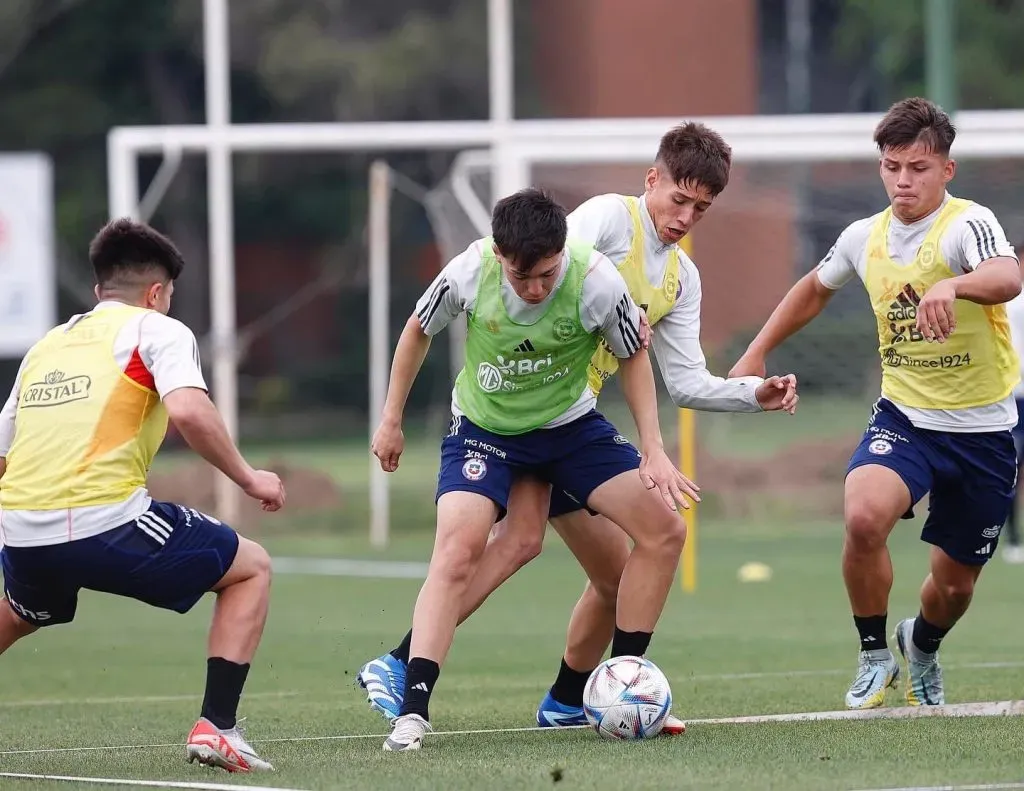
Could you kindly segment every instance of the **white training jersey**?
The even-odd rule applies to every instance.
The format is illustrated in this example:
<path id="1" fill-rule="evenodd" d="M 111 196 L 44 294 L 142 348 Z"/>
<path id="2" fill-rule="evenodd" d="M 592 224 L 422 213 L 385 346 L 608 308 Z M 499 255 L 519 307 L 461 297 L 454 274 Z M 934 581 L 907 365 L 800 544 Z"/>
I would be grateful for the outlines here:
<path id="1" fill-rule="evenodd" d="M 1024 292 L 1006 304 L 1007 317 L 1010 327 L 1012 344 L 1019 360 L 1020 371 L 1022 379 L 1015 387 L 1013 396 L 1017 399 L 1024 398 Z"/>
<path id="2" fill-rule="evenodd" d="M 580 319 L 585 332 L 598 332 L 618 358 L 629 358 L 639 350 L 639 310 L 630 297 L 625 283 L 613 264 L 606 257 L 595 251 L 591 255 L 581 292 Z M 425 334 L 432 337 L 463 312 L 472 312 L 476 301 L 482 267 L 485 240 L 476 240 L 461 254 L 448 263 L 416 304 L 416 315 Z M 527 303 L 517 296 L 511 284 L 503 277 L 501 287 L 503 304 L 511 320 L 519 324 L 532 324 L 539 320 L 547 310 L 556 291 L 562 284 L 568 269 L 568 252 L 565 252 L 555 288 L 543 302 L 536 304 Z M 595 407 L 597 397 L 588 387 L 570 409 L 544 426 L 550 428 L 566 424 L 580 418 Z M 452 394 L 452 413 L 457 416 L 462 415 L 454 388 Z M 620 304 L 629 307 L 623 316 L 617 309 Z"/>
<path id="3" fill-rule="evenodd" d="M 672 251 L 678 256 L 680 285 L 674 306 L 653 328 L 653 349 L 670 396 L 677 406 L 707 411 L 758 412 L 761 408 L 756 398 L 756 388 L 764 381 L 759 377 L 750 376 L 727 379 L 710 374 L 700 342 L 701 303 L 702 295 L 700 275 L 693 261 L 677 244 L 666 245 L 661 242 L 646 206 L 645 198 L 640 197 L 640 211 L 644 240 L 644 267 L 648 281 L 656 287 L 662 284 Z M 622 197 L 616 194 L 605 194 L 587 200 L 568 216 L 570 235 L 593 245 L 618 267 L 630 253 L 634 231 L 632 217 Z"/>
<path id="4" fill-rule="evenodd" d="M 152 375 L 157 392 L 162 399 L 173 390 L 189 387 L 208 390 L 200 366 L 197 341 L 191 330 L 179 321 L 156 312 L 148 312 L 132 317 L 118 333 L 113 350 L 118 366 L 126 370 L 136 349 L 143 363 Z M 19 547 L 48 545 L 86 538 L 117 527 L 142 515 L 148 510 L 151 499 L 145 488 L 140 488 L 126 500 L 120 503 L 61 510 L 28 511 L 0 509 L 0 544 Z M 0 457 L 7 457 L 15 435 L 15 419 L 21 384 L 20 369 L 9 398 L 0 412 Z M 100 302 L 92 312 L 121 304 L 116 302 Z M 63 327 L 71 327 L 89 313 L 73 316 Z"/>
<path id="5" fill-rule="evenodd" d="M 998 257 L 1017 258 L 1014 249 L 991 210 L 979 204 L 973 204 L 953 220 L 940 241 L 940 251 L 955 275 L 969 273 L 986 260 Z M 979 432 L 1003 430 L 1014 426 L 1018 420 L 1013 395 L 1001 401 L 983 406 L 954 410 L 921 409 L 895 404 L 915 426 L 926 429 L 959 432 Z M 850 224 L 842 233 L 835 244 L 818 265 L 817 278 L 827 289 L 838 290 L 855 276 L 864 281 L 866 277 L 868 239 L 880 213 Z M 893 215 L 888 234 L 888 253 L 894 264 L 912 265 L 920 247 L 950 195 L 947 193 L 942 205 L 931 214 L 913 223 L 904 224 Z"/>

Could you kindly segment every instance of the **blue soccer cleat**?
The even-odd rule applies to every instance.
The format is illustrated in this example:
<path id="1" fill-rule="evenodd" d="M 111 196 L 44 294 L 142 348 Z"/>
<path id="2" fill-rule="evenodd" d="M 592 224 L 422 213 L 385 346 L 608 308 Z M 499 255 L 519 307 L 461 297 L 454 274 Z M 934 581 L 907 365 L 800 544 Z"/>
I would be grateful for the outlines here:
<path id="1" fill-rule="evenodd" d="M 537 710 L 536 719 L 539 727 L 562 727 L 587 726 L 588 722 L 582 706 L 577 707 L 563 704 L 555 700 L 549 691 L 545 696 Z"/>
<path id="2" fill-rule="evenodd" d="M 357 683 L 366 691 L 368 704 L 390 722 L 399 716 L 404 697 L 407 665 L 390 654 L 386 654 L 366 663 L 357 674 Z"/>

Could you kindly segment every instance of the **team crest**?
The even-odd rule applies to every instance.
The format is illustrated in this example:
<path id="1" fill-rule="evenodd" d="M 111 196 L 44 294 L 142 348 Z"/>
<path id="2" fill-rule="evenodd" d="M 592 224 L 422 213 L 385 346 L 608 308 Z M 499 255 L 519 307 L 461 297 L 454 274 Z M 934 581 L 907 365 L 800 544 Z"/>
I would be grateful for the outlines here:
<path id="1" fill-rule="evenodd" d="M 567 341 L 577 334 L 578 326 L 577 322 L 570 318 L 563 317 L 555 321 L 553 329 L 557 339 L 564 342 Z"/>
<path id="2" fill-rule="evenodd" d="M 918 258 L 921 268 L 928 272 L 935 264 L 937 259 L 936 246 L 933 242 L 927 242 L 921 246 L 918 254 Z"/>
<path id="3" fill-rule="evenodd" d="M 499 331 L 499 327 L 497 321 L 493 319 L 489 319 L 486 323 L 486 327 L 489 332 L 496 335 Z"/>
<path id="4" fill-rule="evenodd" d="M 674 301 L 679 295 L 681 291 L 681 281 L 672 273 L 667 273 L 663 288 L 663 293 L 665 298 L 670 301 Z"/>
<path id="5" fill-rule="evenodd" d="M 893 446 L 888 440 L 882 439 L 875 439 L 869 444 L 868 448 L 869 452 L 875 455 L 889 455 L 893 450 Z"/>
<path id="6" fill-rule="evenodd" d="M 484 478 L 487 472 L 487 466 L 484 460 L 479 458 L 471 458 L 465 462 L 462 469 L 462 473 L 465 478 L 470 481 L 478 481 Z"/>

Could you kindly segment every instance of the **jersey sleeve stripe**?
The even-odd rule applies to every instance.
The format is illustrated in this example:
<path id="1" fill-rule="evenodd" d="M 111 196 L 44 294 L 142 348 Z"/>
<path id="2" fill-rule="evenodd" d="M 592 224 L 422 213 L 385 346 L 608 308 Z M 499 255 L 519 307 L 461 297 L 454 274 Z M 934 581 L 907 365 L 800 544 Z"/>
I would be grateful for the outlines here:
<path id="1" fill-rule="evenodd" d="M 998 256 L 998 247 L 995 235 L 991 228 L 991 226 L 987 220 L 979 220 L 979 224 L 983 229 L 990 252 L 989 258 Z"/>
<path id="2" fill-rule="evenodd" d="M 629 355 L 635 354 L 639 349 L 640 345 L 638 332 L 630 320 L 628 302 L 628 298 L 625 296 L 615 308 L 618 319 L 618 329 L 625 348 Z"/>
<path id="3" fill-rule="evenodd" d="M 443 280 L 439 287 L 430 301 L 418 315 L 421 325 L 425 329 L 429 326 L 441 304 L 445 294 L 450 290 L 449 284 Z"/>
<path id="4" fill-rule="evenodd" d="M 986 254 L 983 250 L 983 240 L 982 235 L 975 221 L 971 220 L 967 222 L 967 224 L 974 234 L 978 256 L 981 260 L 985 260 Z"/>

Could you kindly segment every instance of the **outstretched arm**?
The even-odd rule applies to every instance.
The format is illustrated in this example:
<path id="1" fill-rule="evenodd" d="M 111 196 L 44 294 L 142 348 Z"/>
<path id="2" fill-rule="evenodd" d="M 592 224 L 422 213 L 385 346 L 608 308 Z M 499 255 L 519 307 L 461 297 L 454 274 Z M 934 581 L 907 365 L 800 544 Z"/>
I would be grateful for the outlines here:
<path id="1" fill-rule="evenodd" d="M 380 462 L 382 470 L 392 472 L 397 469 L 400 457 L 404 449 L 404 438 L 402 427 L 405 408 L 411 388 L 421 368 L 430 345 L 430 337 L 423 331 L 420 318 L 413 314 L 408 320 L 399 339 L 393 360 L 385 404 L 380 423 L 372 438 L 371 449 Z"/>
<path id="2" fill-rule="evenodd" d="M 824 285 L 819 278 L 817 271 L 812 271 L 799 280 L 789 291 L 773 312 L 766 323 L 748 347 L 746 351 L 729 373 L 730 377 L 750 375 L 764 376 L 766 371 L 765 360 L 767 354 L 801 329 L 822 312 L 835 292 Z"/>

